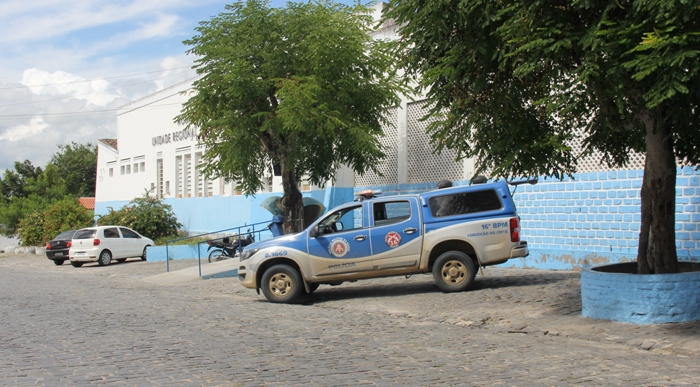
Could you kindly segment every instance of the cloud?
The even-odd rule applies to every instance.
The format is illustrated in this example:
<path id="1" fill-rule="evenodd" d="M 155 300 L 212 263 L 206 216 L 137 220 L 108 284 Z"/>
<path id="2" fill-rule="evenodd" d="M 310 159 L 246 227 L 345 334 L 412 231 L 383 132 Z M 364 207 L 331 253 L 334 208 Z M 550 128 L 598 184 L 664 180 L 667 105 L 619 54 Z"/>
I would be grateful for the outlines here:
<path id="1" fill-rule="evenodd" d="M 129 102 L 193 77 L 195 72 L 189 68 L 194 60 L 186 55 L 182 40 L 190 38 L 199 22 L 223 11 L 227 0 L 0 0 L 0 138 L 0 175 L 17 161 L 29 160 L 36 166 L 44 166 L 62 143 L 95 143 L 98 138 L 116 138 L 116 109 Z"/>
<path id="2" fill-rule="evenodd" d="M 176 15 L 160 14 L 155 15 L 153 19 L 140 23 L 131 30 L 121 33 L 117 33 L 106 39 L 102 40 L 98 43 L 90 47 L 89 51 L 93 53 L 108 51 L 117 48 L 126 47 L 140 41 L 171 36 L 178 27 L 178 21 L 181 19 Z"/>
<path id="3" fill-rule="evenodd" d="M 119 93 L 111 90 L 109 82 L 100 79 L 88 81 L 81 77 L 62 71 L 56 71 L 52 73 L 32 68 L 24 71 L 22 82 L 33 93 L 37 95 L 56 97 L 54 96 L 64 96 L 60 99 L 74 98 L 87 101 L 90 105 L 101 107 L 106 106 L 119 97 Z"/>
<path id="4" fill-rule="evenodd" d="M 0 4 L 0 33 L 0 43 L 12 42 L 16 43 L 41 40 L 63 36 L 72 32 L 99 26 L 123 22 L 135 19 L 149 18 L 155 13 L 159 13 L 188 4 L 188 1 L 132 0 L 118 0 L 106 2 L 101 0 L 46 0 L 42 1 L 10 0 Z"/>
<path id="5" fill-rule="evenodd" d="M 9 142 L 17 142 L 26 139 L 34 137 L 48 127 L 48 123 L 47 125 L 41 117 L 33 117 L 29 123 L 30 124 L 23 125 L 19 125 L 11 128 L 4 133 L 0 135 L 0 141 L 5 140 Z"/>

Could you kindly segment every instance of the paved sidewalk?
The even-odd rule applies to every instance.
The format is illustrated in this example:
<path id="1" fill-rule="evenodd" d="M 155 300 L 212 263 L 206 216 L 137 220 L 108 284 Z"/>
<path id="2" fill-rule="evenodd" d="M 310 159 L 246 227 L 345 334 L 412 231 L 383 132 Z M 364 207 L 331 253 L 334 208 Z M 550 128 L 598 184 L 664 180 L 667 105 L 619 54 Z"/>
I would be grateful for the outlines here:
<path id="1" fill-rule="evenodd" d="M 350 309 L 367 313 L 379 313 L 414 321 L 437 322 L 488 330 L 510 334 L 561 336 L 601 343 L 614 343 L 632 348 L 667 354 L 696 357 L 700 360 L 700 321 L 674 324 L 639 325 L 581 317 L 580 273 L 576 271 L 553 271 L 488 267 L 477 275 L 477 280 L 473 289 L 467 292 L 446 294 L 437 289 L 430 275 L 417 275 L 409 278 L 397 277 L 359 281 L 355 283 L 345 283 L 336 287 L 324 285 L 306 299 L 306 304 L 326 308 Z M 264 296 L 243 287 L 235 281 L 206 281 L 198 285 L 209 292 L 232 293 L 264 301 Z"/>
<path id="2" fill-rule="evenodd" d="M 235 278 L 166 282 L 152 280 L 164 274 L 166 262 L 130 262 L 106 266 L 58 267 L 42 256 L 0 256 L 0 379 L 0 385 L 178 385 L 187 386 L 406 385 L 479 385 L 488 386 L 565 385 L 700 386 L 700 322 L 643 326 L 581 318 L 579 273 L 514 269 L 487 268 L 470 292 L 446 294 L 439 292 L 428 275 L 370 280 L 333 287 L 323 285 L 300 305 L 269 304 L 262 295 L 240 286 Z M 195 261 L 170 261 L 172 271 L 196 267 Z"/>

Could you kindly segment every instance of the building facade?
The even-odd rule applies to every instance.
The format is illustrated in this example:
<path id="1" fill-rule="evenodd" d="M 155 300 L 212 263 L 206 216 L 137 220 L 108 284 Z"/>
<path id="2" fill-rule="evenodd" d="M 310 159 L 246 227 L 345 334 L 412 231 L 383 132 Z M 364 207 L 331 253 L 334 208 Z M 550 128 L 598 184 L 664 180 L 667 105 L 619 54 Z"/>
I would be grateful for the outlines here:
<path id="1" fill-rule="evenodd" d="M 162 197 L 174 210 L 185 231 L 191 234 L 212 232 L 271 220 L 271 214 L 259 206 L 268 196 L 282 196 L 281 177 L 266 176 L 268 188 L 248 198 L 236 190 L 236 183 L 217 179 L 209 180 L 197 170 L 205 150 L 198 146 L 195 133 L 173 122 L 192 91 L 190 80 L 121 107 L 118 113 L 118 138 L 102 140 L 98 142 L 98 170 L 95 211 L 97 215 L 105 214 L 110 207 L 118 208 L 146 192 Z M 539 184 L 517 187 L 514 197 L 522 222 L 522 235 L 530 244 L 531 257 L 511 261 L 505 265 L 551 269 L 572 269 L 588 265 L 628 261 L 636 259 L 641 214 L 640 195 L 645 156 L 636 154 L 625 169 L 611 170 L 602 163 L 600 155 L 594 154 L 578 161 L 578 173 L 561 181 L 539 176 Z M 382 189 L 385 194 L 414 193 L 434 189 L 439 180 L 451 180 L 455 185 L 468 184 L 475 171 L 474 160 L 455 161 L 457 155 L 450 151 L 434 154 L 425 130 L 430 121 L 421 121 L 425 111 L 425 102 L 417 98 L 404 98 L 400 106 L 387 113 L 392 125 L 385 126 L 382 141 L 387 151 L 387 159 L 377 167 L 382 173 L 355 174 L 348 168 L 341 168 L 322 188 L 301 183 L 302 193 L 322 202 L 327 209 L 353 199 L 354 193 L 367 188 Z M 678 166 L 676 210 L 676 233 L 679 258 L 683 260 L 699 260 L 700 253 L 700 170 Z M 396 27 L 388 21 L 373 33 L 374 38 L 394 38 Z M 374 7 L 377 20 L 383 5 Z M 580 149 L 582 143 L 571 143 L 572 147 Z"/>
<path id="2" fill-rule="evenodd" d="M 160 197 L 171 206 L 188 234 L 206 233 L 271 220 L 271 214 L 259 206 L 269 196 L 282 196 L 281 176 L 276 176 L 271 168 L 270 175 L 264 177 L 266 187 L 253 196 L 247 197 L 237 188 L 237 182 L 219 178 L 209 179 L 199 171 L 205 149 L 198 145 L 196 132 L 173 122 L 192 92 L 194 78 L 118 108 L 117 115 L 117 138 L 98 140 L 98 160 L 95 211 L 96 216 L 107 214 L 110 208 L 117 209 L 129 203 L 133 199 L 147 194 Z M 352 173 L 344 169 L 337 172 L 337 177 L 320 188 L 303 179 L 299 187 L 305 196 L 309 196 L 324 203 L 328 208 L 352 198 Z"/>

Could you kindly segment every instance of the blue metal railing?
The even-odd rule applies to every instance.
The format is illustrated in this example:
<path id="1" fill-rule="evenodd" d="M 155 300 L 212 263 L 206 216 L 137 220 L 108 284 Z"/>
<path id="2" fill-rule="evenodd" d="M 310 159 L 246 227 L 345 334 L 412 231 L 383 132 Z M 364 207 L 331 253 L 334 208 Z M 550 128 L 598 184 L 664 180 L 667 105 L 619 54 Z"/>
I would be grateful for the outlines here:
<path id="1" fill-rule="evenodd" d="M 256 241 L 260 241 L 262 233 L 270 230 L 270 222 L 260 222 L 231 228 L 197 235 L 169 240 L 165 242 L 166 254 L 166 272 L 169 272 L 169 259 L 170 261 L 168 250 L 170 243 L 177 242 L 185 240 L 205 237 L 210 235 L 231 233 L 226 236 L 238 236 L 241 238 L 248 234 L 252 234 L 256 237 Z M 198 264 L 199 276 L 202 277 L 201 262 L 201 254 L 200 245 L 216 239 L 221 239 L 224 237 L 218 237 L 203 241 L 198 241 L 197 244 Z"/>

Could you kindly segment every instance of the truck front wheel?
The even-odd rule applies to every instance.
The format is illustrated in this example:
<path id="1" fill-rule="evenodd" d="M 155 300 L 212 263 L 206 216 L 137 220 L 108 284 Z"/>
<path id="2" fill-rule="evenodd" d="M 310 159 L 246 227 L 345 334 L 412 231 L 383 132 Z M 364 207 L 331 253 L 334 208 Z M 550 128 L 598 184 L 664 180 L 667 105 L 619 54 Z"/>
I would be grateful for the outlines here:
<path id="1" fill-rule="evenodd" d="M 435 283 L 443 292 L 455 292 L 468 290 L 473 284 L 476 274 L 476 270 L 473 262 L 469 256 L 459 251 L 448 251 L 439 256 L 435 262 L 432 270 Z"/>
<path id="2" fill-rule="evenodd" d="M 265 271 L 262 277 L 261 285 L 263 294 L 270 302 L 277 303 L 292 303 L 302 294 L 304 287 L 300 274 L 293 268 L 284 264 L 279 264 L 271 267 Z"/>

